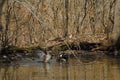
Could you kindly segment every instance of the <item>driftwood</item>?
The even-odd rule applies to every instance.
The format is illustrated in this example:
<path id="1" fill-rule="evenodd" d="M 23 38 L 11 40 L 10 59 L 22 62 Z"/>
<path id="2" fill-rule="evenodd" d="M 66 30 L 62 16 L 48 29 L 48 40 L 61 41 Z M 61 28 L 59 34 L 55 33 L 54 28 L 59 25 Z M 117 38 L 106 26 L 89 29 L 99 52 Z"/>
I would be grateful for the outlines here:
<path id="1" fill-rule="evenodd" d="M 83 42 L 75 43 L 71 42 L 73 43 L 63 43 L 56 45 L 48 47 L 48 49 L 55 51 L 59 51 L 72 50 L 82 50 L 91 51 L 104 50 L 108 50 L 108 48 L 112 48 L 113 47 L 103 45 L 102 43 L 97 43 Z"/>

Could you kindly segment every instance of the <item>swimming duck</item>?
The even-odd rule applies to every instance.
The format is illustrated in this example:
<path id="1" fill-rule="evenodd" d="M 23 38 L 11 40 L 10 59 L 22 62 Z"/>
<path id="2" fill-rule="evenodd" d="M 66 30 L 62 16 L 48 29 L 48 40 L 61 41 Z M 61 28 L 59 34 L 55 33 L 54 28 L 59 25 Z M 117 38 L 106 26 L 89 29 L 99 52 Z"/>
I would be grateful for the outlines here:
<path id="1" fill-rule="evenodd" d="M 67 62 L 68 60 L 68 55 L 63 53 L 60 53 L 58 57 L 57 61 L 62 62 Z"/>
<path id="2" fill-rule="evenodd" d="M 44 56 L 44 62 L 49 62 L 52 57 L 47 51 Z"/>
<path id="3" fill-rule="evenodd" d="M 52 56 L 51 56 L 49 52 L 45 51 L 44 52 L 40 50 L 36 50 L 35 52 L 36 52 L 39 58 L 39 61 L 44 62 L 49 62 Z"/>

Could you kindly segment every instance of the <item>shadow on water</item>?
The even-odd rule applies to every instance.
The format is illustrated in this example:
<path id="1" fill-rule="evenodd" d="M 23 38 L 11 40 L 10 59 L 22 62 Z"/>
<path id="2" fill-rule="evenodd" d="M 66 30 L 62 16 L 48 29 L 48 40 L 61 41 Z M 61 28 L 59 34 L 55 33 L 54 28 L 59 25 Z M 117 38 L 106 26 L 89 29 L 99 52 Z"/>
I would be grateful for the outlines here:
<path id="1" fill-rule="evenodd" d="M 85 62 L 80 60 L 79 62 L 78 59 L 69 59 L 68 63 L 59 63 L 55 61 L 50 63 L 36 63 L 34 64 L 33 62 L 28 64 L 12 65 L 5 65 L 1 64 L 0 69 L 0 80 L 119 80 L 120 78 L 120 59 L 118 59 L 107 57 L 104 57 L 96 59 L 92 58 L 95 60 L 90 60 L 92 61 L 87 63 Z M 86 57 L 85 58 L 86 60 Z M 83 61 L 83 58 L 82 59 Z"/>

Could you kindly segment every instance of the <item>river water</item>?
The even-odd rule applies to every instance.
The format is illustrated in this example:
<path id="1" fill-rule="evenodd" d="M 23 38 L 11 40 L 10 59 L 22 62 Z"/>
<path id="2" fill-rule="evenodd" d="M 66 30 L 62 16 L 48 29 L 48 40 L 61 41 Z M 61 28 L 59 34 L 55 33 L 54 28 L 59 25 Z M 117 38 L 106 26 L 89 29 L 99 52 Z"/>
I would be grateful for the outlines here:
<path id="1" fill-rule="evenodd" d="M 101 57 L 99 58 L 98 58 L 89 62 L 85 62 L 84 59 L 74 59 L 76 58 L 70 59 L 66 64 L 65 62 L 61 63 L 57 62 L 54 60 L 52 62 L 48 63 L 32 62 L 29 61 L 24 63 L 21 62 L 20 64 L 16 65 L 12 64 L 10 65 L 0 64 L 0 80 L 120 80 L 120 60 L 118 59 L 107 57 Z"/>

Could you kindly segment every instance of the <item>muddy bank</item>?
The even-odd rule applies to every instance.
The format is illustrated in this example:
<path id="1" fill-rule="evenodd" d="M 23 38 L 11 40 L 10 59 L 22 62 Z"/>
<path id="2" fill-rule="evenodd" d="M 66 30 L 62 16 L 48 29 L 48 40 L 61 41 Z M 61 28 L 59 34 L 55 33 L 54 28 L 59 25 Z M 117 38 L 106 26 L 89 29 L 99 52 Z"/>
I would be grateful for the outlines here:
<path id="1" fill-rule="evenodd" d="M 51 55 L 58 56 L 62 54 L 65 54 L 71 57 L 74 57 L 79 56 L 87 59 L 91 59 L 90 60 L 95 58 L 95 55 L 100 55 L 104 54 L 116 57 L 116 56 L 119 57 L 120 55 L 120 50 L 119 50 L 115 47 L 117 46 L 111 45 L 108 43 L 98 43 L 82 42 L 73 42 L 69 43 L 62 43 L 52 46 L 46 48 L 42 48 L 38 46 L 37 47 L 23 48 L 19 48 L 15 46 L 9 46 L 6 48 L 1 49 L 0 58 L 0 62 L 6 62 L 4 63 L 8 62 L 9 63 L 22 60 L 22 59 L 26 59 L 33 60 L 36 58 L 39 58 L 39 56 L 36 52 L 36 50 L 39 50 L 43 52 L 43 54 L 49 53 Z"/>
<path id="2" fill-rule="evenodd" d="M 3 48 L 1 49 L 0 56 L 0 62 L 6 62 L 4 63 L 8 62 L 7 63 L 23 60 L 22 59 L 28 58 L 32 60 L 32 59 L 37 57 L 38 56 L 34 53 L 35 49 L 39 49 L 44 52 L 44 49 L 43 49 L 39 47 L 33 47 L 25 48 L 21 48 L 14 46 L 9 46 L 5 48 Z"/>

